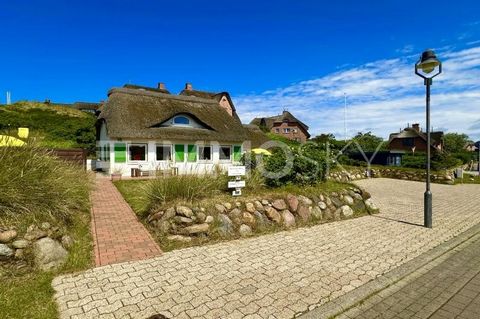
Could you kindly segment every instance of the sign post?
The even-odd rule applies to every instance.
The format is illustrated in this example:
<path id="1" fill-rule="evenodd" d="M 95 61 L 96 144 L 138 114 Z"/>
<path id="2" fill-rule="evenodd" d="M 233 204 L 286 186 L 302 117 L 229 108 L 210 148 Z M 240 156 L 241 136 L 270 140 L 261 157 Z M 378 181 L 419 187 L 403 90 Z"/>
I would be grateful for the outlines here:
<path id="1" fill-rule="evenodd" d="M 233 196 L 238 196 L 242 195 L 241 188 L 245 187 L 245 181 L 241 181 L 241 176 L 245 175 L 246 170 L 245 166 L 231 166 L 229 167 L 228 168 L 228 176 L 231 177 L 235 177 L 235 180 L 231 181 L 228 182 L 228 188 L 234 188 L 235 190 L 231 192 Z"/>

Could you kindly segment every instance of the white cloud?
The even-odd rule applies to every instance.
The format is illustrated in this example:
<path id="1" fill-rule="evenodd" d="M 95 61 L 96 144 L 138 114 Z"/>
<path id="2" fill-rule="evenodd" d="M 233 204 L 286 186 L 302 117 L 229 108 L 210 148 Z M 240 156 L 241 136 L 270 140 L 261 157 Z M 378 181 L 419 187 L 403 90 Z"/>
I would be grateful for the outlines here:
<path id="1" fill-rule="evenodd" d="M 294 83 L 286 87 L 273 89 L 262 93 L 235 97 L 236 106 L 243 121 L 248 122 L 255 117 L 279 114 L 285 107 L 310 126 L 311 135 L 323 133 L 333 133 L 339 138 L 343 138 L 343 95 L 347 93 L 348 115 L 347 124 L 350 137 L 357 132 L 370 130 L 375 134 L 385 137 L 410 123 L 419 122 L 424 128 L 425 118 L 425 91 L 422 79 L 414 75 L 413 67 L 418 56 L 409 56 L 400 58 L 376 61 L 359 66 L 335 72 L 316 79 Z M 443 73 L 434 79 L 431 98 L 432 114 L 432 124 L 434 128 L 444 128 L 449 132 L 463 132 L 475 139 L 480 139 L 480 51 L 480 46 L 459 50 L 439 50 L 439 57 L 443 62 Z"/>

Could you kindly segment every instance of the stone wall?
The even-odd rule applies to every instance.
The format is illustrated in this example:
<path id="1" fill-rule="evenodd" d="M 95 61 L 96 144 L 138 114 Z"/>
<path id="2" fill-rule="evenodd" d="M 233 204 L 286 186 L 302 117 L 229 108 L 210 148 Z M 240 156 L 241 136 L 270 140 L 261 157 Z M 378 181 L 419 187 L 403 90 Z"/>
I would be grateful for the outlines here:
<path id="1" fill-rule="evenodd" d="M 370 172 L 370 177 L 375 178 L 381 177 L 415 181 L 425 181 L 426 177 L 425 171 L 419 170 L 398 169 L 393 167 L 380 167 L 374 166 Z M 329 179 L 341 182 L 345 182 L 367 178 L 366 173 L 366 167 L 347 167 L 346 170 L 340 171 L 333 171 L 329 173 Z M 442 172 L 431 172 L 431 181 L 437 183 L 450 184 L 454 184 L 454 178 L 453 171 L 448 171 Z"/>
<path id="2" fill-rule="evenodd" d="M 52 227 L 49 223 L 45 222 L 39 226 L 31 224 L 24 235 L 20 236 L 15 228 L 0 228 L 0 277 L 5 272 L 27 272 L 31 270 L 31 259 L 33 259 L 34 265 L 39 269 L 45 271 L 53 270 L 58 268 L 64 264 L 68 256 L 67 250 L 72 246 L 73 242 L 72 238 L 64 233 L 57 227 Z"/>
<path id="3" fill-rule="evenodd" d="M 358 188 L 349 187 L 338 192 L 320 193 L 308 196 L 290 194 L 283 196 L 276 196 L 247 200 L 239 198 L 234 202 L 211 203 L 209 207 L 199 207 L 191 205 L 182 205 L 172 206 L 165 209 L 152 212 L 148 217 L 146 221 L 155 233 L 159 233 L 163 240 L 175 242 L 189 243 L 198 238 L 234 238 L 251 236 L 256 232 L 261 232 L 267 229 L 275 230 L 290 229 L 303 225 L 320 223 L 350 218 L 365 213 L 375 214 L 378 210 L 370 198 L 370 194 Z"/>

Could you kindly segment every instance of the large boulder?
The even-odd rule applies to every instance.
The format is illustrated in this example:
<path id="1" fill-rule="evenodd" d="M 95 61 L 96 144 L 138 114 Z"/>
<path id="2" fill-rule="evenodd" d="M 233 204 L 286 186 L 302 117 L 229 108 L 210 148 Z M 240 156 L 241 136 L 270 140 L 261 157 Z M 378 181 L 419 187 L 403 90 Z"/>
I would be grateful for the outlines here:
<path id="1" fill-rule="evenodd" d="M 35 242 L 33 246 L 34 247 L 33 251 L 35 259 L 35 263 L 37 267 L 44 271 L 56 269 L 63 265 L 67 259 L 69 253 L 62 246 L 60 243 L 50 238 L 46 237 L 47 238 L 42 238 Z"/>
<path id="2" fill-rule="evenodd" d="M 318 202 L 318 207 L 323 210 L 325 210 L 327 208 L 327 204 L 323 201 L 319 201 L 321 202 Z"/>
<path id="3" fill-rule="evenodd" d="M 229 217 L 227 215 L 223 214 L 219 214 L 217 218 L 218 218 L 218 226 L 216 230 L 221 236 L 228 236 L 233 234 L 233 223 Z"/>
<path id="4" fill-rule="evenodd" d="M 3 257 L 9 257 L 13 255 L 14 253 L 14 252 L 11 248 L 4 244 L 0 244 L 0 260 L 2 256 Z"/>
<path id="5" fill-rule="evenodd" d="M 251 227 L 245 224 L 242 224 L 239 228 L 239 232 L 242 237 L 246 237 L 251 235 L 252 234 L 252 230 Z"/>
<path id="6" fill-rule="evenodd" d="M 162 219 L 167 220 L 174 217 L 176 215 L 176 211 L 174 207 L 171 207 L 166 210 L 164 215 Z"/>
<path id="7" fill-rule="evenodd" d="M 311 214 L 310 210 L 307 206 L 303 205 L 300 205 L 297 211 L 297 215 L 300 217 L 303 222 L 307 222 L 310 218 Z"/>
<path id="8" fill-rule="evenodd" d="M 345 217 L 349 217 L 353 216 L 354 213 L 351 207 L 347 205 L 345 205 L 341 207 L 341 214 Z"/>
<path id="9" fill-rule="evenodd" d="M 337 197 L 331 197 L 331 200 L 333 204 L 336 208 L 339 208 L 344 205 L 342 201 Z"/>
<path id="10" fill-rule="evenodd" d="M 176 213 L 179 215 L 190 218 L 191 217 L 193 216 L 193 211 L 189 207 L 183 206 L 177 206 L 176 209 Z"/>
<path id="11" fill-rule="evenodd" d="M 254 214 L 256 221 L 256 225 L 262 227 L 266 227 L 264 226 L 268 225 L 269 221 L 261 212 L 257 211 L 255 211 Z"/>
<path id="12" fill-rule="evenodd" d="M 314 217 L 315 219 L 320 220 L 322 219 L 322 212 L 319 206 L 314 206 L 311 211 L 311 213 Z"/>
<path id="13" fill-rule="evenodd" d="M 352 205 L 354 202 L 353 198 L 349 195 L 344 195 L 343 200 L 347 205 Z"/>
<path id="14" fill-rule="evenodd" d="M 7 243 L 11 241 L 17 237 L 17 232 L 14 230 L 6 230 L 8 231 L 0 232 L 0 243 Z"/>
<path id="15" fill-rule="evenodd" d="M 288 210 L 283 210 L 285 211 L 282 211 L 283 224 L 285 227 L 290 228 L 295 226 L 295 219 L 292 213 Z"/>
<path id="16" fill-rule="evenodd" d="M 224 205 L 219 204 L 215 204 L 215 208 L 217 211 L 218 212 L 222 214 L 226 212 L 226 209 Z"/>
<path id="17" fill-rule="evenodd" d="M 256 210 L 260 212 L 263 212 L 264 210 L 264 208 L 261 202 L 257 200 L 254 202 Z"/>
<path id="18" fill-rule="evenodd" d="M 272 206 L 277 210 L 283 210 L 287 209 L 287 205 L 283 199 L 277 199 L 272 202 Z"/>
<path id="19" fill-rule="evenodd" d="M 244 223 L 250 225 L 250 226 L 254 226 L 255 224 L 255 217 L 250 213 L 246 211 L 242 213 L 242 219 Z"/>
<path id="20" fill-rule="evenodd" d="M 172 219 L 176 222 L 174 223 L 180 224 L 187 225 L 191 225 L 195 222 L 190 218 L 189 218 L 181 216 L 176 216 Z"/>
<path id="21" fill-rule="evenodd" d="M 367 209 L 369 213 L 374 214 L 372 213 L 377 213 L 379 210 L 377 206 L 375 205 L 371 199 L 372 198 L 369 198 L 364 201 L 364 202 Z"/>
<path id="22" fill-rule="evenodd" d="M 298 200 L 306 206 L 309 206 L 313 204 L 313 201 L 307 197 L 302 195 L 299 195 L 298 198 Z"/>
<path id="23" fill-rule="evenodd" d="M 267 207 L 265 213 L 269 219 L 273 221 L 278 224 L 282 223 L 281 222 L 281 216 L 280 214 L 275 208 L 271 207 Z"/>
<path id="24" fill-rule="evenodd" d="M 246 206 L 246 211 L 250 213 L 254 213 L 256 209 L 254 204 L 250 202 L 248 202 L 244 205 Z"/>
<path id="25" fill-rule="evenodd" d="M 16 249 L 22 249 L 28 247 L 30 245 L 30 241 L 23 239 L 19 239 L 12 242 L 12 247 Z"/>
<path id="26" fill-rule="evenodd" d="M 190 226 L 186 227 L 181 231 L 185 234 L 190 234 L 188 235 L 195 234 L 204 233 L 208 232 L 209 228 L 209 224 L 205 223 L 201 224 L 197 224 Z"/>
<path id="27" fill-rule="evenodd" d="M 287 201 L 290 208 L 290 211 L 295 212 L 297 211 L 298 206 L 299 202 L 297 197 L 291 194 L 288 194 L 287 197 Z"/>

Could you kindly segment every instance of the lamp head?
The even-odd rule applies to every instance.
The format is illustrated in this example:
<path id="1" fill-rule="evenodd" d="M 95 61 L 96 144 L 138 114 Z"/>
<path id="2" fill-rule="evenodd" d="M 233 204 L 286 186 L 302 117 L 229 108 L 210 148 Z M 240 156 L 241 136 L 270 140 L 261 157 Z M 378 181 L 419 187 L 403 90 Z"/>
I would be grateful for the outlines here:
<path id="1" fill-rule="evenodd" d="M 430 49 L 428 49 L 423 52 L 419 60 L 415 65 L 416 73 L 421 76 L 425 78 L 432 78 L 437 75 L 441 73 L 441 62 L 438 60 L 434 51 Z M 438 73 L 432 76 L 425 76 L 431 74 L 438 66 L 439 68 Z M 421 70 L 423 74 L 423 75 L 417 72 Z"/>

